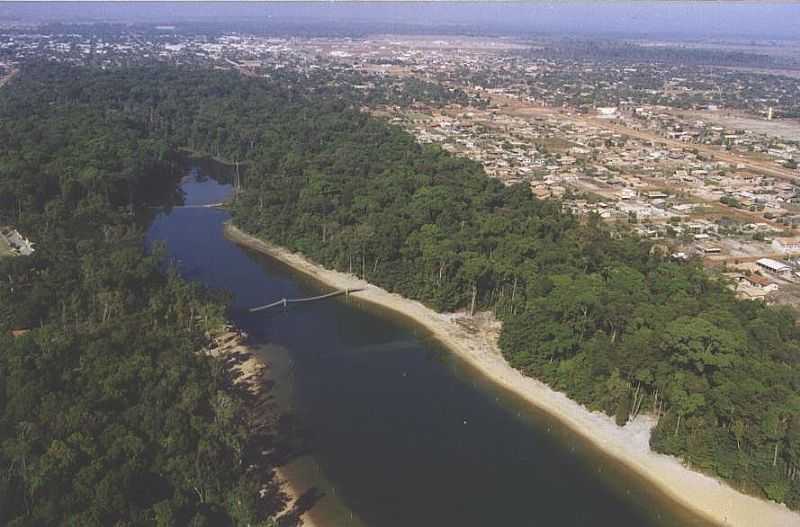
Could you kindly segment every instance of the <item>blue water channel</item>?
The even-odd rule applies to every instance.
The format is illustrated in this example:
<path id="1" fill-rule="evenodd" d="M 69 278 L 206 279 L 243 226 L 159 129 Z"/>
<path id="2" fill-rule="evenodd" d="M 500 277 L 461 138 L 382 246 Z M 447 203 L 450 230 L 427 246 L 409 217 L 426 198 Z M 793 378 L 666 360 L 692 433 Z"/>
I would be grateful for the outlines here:
<path id="1" fill-rule="evenodd" d="M 232 293 L 232 318 L 273 366 L 277 397 L 292 415 L 307 452 L 290 466 L 289 473 L 324 496 L 311 512 L 322 525 L 387 527 L 560 526 L 568 527 L 709 525 L 676 505 L 630 471 L 605 456 L 553 420 L 496 387 L 448 352 L 420 327 L 397 316 L 343 297 L 251 315 L 245 309 L 286 297 L 312 296 L 326 288 L 276 262 L 245 249 L 223 237 L 223 223 L 230 218 L 224 209 L 176 208 L 159 213 L 150 226 L 147 243 L 164 242 L 168 255 L 184 277 Z M 217 203 L 230 195 L 231 187 L 204 176 L 202 166 L 194 164 L 182 182 L 185 204 Z"/>

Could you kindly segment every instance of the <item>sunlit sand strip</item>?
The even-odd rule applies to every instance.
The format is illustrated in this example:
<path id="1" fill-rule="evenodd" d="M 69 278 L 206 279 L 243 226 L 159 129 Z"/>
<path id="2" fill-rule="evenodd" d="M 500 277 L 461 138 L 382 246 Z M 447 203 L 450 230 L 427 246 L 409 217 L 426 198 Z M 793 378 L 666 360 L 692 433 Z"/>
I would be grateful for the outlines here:
<path id="1" fill-rule="evenodd" d="M 242 245 L 270 256 L 332 287 L 339 289 L 364 288 L 353 296 L 390 309 L 409 317 L 429 330 L 451 350 L 461 356 L 493 382 L 513 392 L 556 418 L 601 449 L 643 476 L 676 501 L 721 525 L 739 527 L 800 527 L 800 514 L 790 510 L 785 506 L 746 495 L 712 477 L 688 469 L 675 457 L 656 453 L 650 450 L 649 439 L 654 420 L 644 415 L 624 427 L 617 426 L 610 417 L 598 412 L 592 412 L 541 382 L 521 374 L 507 363 L 494 340 L 471 334 L 453 320 L 452 315 L 438 313 L 420 303 L 386 291 L 352 275 L 323 268 L 302 256 L 254 237 L 227 223 L 225 227 L 226 237 Z"/>
<path id="2" fill-rule="evenodd" d="M 253 395 L 260 395 L 262 388 L 261 375 L 268 366 L 262 358 L 244 343 L 244 337 L 240 332 L 228 326 L 223 333 L 212 336 L 212 346 L 205 352 L 210 356 L 223 360 L 232 359 L 229 369 L 234 378 L 234 383 L 243 387 Z M 291 514 L 293 510 L 306 489 L 301 488 L 292 481 L 281 467 L 275 469 L 281 490 L 288 496 L 289 500 L 281 515 Z M 312 518 L 309 510 L 299 515 L 303 527 L 318 527 Z"/>

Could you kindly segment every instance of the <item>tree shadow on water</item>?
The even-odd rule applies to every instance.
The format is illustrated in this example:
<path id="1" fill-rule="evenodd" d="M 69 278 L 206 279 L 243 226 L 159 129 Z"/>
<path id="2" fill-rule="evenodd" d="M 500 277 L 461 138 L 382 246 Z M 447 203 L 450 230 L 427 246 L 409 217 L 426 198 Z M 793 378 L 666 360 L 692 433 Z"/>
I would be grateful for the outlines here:
<path id="1" fill-rule="evenodd" d="M 311 487 L 296 499 L 291 509 L 278 517 L 276 522 L 279 527 L 298 527 L 302 525 L 301 515 L 308 511 L 321 499 L 326 495 L 316 487 Z"/>

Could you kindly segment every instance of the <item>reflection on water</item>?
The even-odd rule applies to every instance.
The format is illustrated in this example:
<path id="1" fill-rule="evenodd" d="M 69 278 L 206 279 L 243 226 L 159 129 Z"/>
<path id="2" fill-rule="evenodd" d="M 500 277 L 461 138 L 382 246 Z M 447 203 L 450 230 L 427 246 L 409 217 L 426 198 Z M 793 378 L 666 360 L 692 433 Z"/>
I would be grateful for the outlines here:
<path id="1" fill-rule="evenodd" d="M 234 320 L 251 335 L 273 366 L 271 374 L 278 382 L 277 397 L 292 411 L 310 453 L 289 466 L 293 477 L 320 488 L 327 495 L 316 515 L 325 514 L 331 525 L 357 525 L 359 517 L 367 525 L 378 527 L 435 526 L 629 526 L 706 525 L 671 504 L 628 471 L 611 462 L 550 419 L 482 379 L 417 326 L 353 299 L 340 298 L 253 314 L 245 309 L 285 297 L 309 296 L 319 291 L 319 285 L 278 263 L 238 247 L 224 238 L 221 227 L 229 215 L 223 210 L 187 208 L 159 215 L 152 224 L 148 241 L 163 240 L 185 277 L 232 292 Z M 183 182 L 187 203 L 213 202 L 230 189 L 212 180 L 200 181 L 194 176 Z"/>

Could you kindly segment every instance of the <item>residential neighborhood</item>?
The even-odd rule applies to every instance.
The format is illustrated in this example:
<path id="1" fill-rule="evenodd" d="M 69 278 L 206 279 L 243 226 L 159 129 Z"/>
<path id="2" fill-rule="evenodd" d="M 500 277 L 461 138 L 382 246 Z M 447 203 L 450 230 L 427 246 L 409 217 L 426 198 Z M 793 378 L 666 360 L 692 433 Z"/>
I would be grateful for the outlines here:
<path id="1" fill-rule="evenodd" d="M 219 69 L 236 69 L 245 75 L 270 77 L 293 70 L 309 78 L 326 78 L 331 89 L 351 90 L 363 100 L 362 109 L 412 133 L 420 143 L 431 143 L 480 163 L 488 174 L 508 185 L 526 184 L 538 199 L 559 199 L 563 207 L 584 218 L 590 215 L 668 247 L 670 253 L 700 258 L 710 267 L 759 275 L 771 282 L 764 299 L 778 297 L 776 289 L 793 292 L 800 221 L 800 122 L 795 114 L 800 98 L 795 81 L 782 77 L 765 77 L 735 63 L 714 68 L 666 61 L 645 62 L 640 56 L 659 52 L 637 44 L 624 50 L 597 48 L 576 52 L 573 44 L 508 38 L 396 36 L 341 39 L 265 36 L 242 33 L 212 35 L 182 34 L 173 26 L 134 27 L 116 35 L 45 34 L 20 30 L 0 36 L 0 59 L 7 71 L 31 56 L 49 55 L 50 60 L 107 67 L 156 60 L 181 65 L 210 64 Z M 783 260 L 793 271 L 784 277 L 748 266 L 761 257 Z M 13 250 L 21 255 L 34 251 L 29 243 L 11 236 Z"/>

